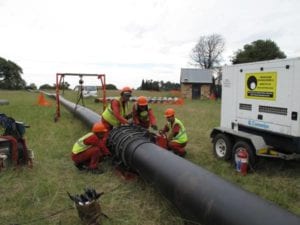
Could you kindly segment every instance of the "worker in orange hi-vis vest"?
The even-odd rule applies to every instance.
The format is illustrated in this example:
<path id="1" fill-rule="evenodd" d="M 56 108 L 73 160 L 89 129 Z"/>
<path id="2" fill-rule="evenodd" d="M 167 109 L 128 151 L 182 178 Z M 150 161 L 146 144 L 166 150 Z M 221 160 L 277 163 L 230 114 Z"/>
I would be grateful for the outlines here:
<path id="1" fill-rule="evenodd" d="M 151 108 L 148 104 L 148 101 L 146 97 L 142 96 L 141 95 L 133 105 L 132 113 L 133 115 L 133 124 L 139 125 L 147 129 L 151 126 L 152 129 L 157 130 L 156 119 Z"/>

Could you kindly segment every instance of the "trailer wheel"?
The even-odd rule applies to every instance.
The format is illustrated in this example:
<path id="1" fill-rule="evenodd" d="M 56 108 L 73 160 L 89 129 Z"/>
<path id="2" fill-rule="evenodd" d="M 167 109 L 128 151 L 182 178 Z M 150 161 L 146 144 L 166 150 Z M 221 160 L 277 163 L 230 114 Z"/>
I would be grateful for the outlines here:
<path id="1" fill-rule="evenodd" d="M 249 169 L 252 170 L 253 170 L 255 164 L 257 159 L 254 153 L 254 149 L 248 142 L 244 141 L 239 141 L 233 146 L 232 157 L 234 165 L 235 167 L 236 165 L 236 155 L 238 151 L 242 150 L 246 150 L 248 154 L 248 159 Z"/>
<path id="2" fill-rule="evenodd" d="M 231 159 L 232 155 L 232 142 L 227 134 L 220 133 L 216 135 L 213 140 L 213 146 L 214 154 L 218 159 L 227 160 Z"/>

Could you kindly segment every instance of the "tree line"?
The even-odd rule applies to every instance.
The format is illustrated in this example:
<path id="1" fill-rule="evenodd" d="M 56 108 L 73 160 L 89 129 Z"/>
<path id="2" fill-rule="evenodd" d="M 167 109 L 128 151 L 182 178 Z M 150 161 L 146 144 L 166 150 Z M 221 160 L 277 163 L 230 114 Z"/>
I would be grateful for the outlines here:
<path id="1" fill-rule="evenodd" d="M 169 81 L 166 82 L 162 81 L 145 80 L 143 79 L 140 87 L 138 87 L 138 90 L 143 90 L 160 91 L 165 91 L 176 90 L 180 90 L 180 84 L 178 83 L 173 83 Z"/>

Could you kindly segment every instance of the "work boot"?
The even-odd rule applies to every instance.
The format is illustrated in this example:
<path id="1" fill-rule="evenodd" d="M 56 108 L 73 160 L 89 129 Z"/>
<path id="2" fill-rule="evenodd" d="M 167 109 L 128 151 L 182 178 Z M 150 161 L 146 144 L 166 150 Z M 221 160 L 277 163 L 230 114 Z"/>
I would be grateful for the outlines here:
<path id="1" fill-rule="evenodd" d="M 186 151 L 182 152 L 173 151 L 174 153 L 175 154 L 183 158 L 185 158 L 185 157 L 187 153 Z"/>
<path id="2" fill-rule="evenodd" d="M 182 154 L 179 155 L 183 158 L 185 158 L 185 157 L 187 153 L 185 150 Z"/>
<path id="3" fill-rule="evenodd" d="M 78 163 L 73 164 L 75 165 L 75 168 L 76 166 L 78 170 L 82 171 L 86 169 L 87 168 L 83 165 L 85 164 Z"/>

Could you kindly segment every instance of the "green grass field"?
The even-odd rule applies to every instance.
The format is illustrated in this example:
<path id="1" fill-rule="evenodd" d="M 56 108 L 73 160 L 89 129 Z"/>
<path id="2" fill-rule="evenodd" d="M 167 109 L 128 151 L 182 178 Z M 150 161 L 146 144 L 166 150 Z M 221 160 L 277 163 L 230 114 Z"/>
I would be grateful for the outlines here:
<path id="1" fill-rule="evenodd" d="M 180 225 L 184 224 L 177 211 L 156 189 L 139 179 L 126 181 L 117 175 L 109 162 L 104 162 L 103 167 L 106 172 L 100 175 L 89 174 L 76 170 L 70 158 L 71 149 L 75 141 L 89 130 L 68 111 L 61 107 L 61 119 L 54 124 L 55 103 L 52 99 L 46 98 L 52 103 L 51 107 L 37 106 L 38 93 L 34 93 L 22 91 L 0 91 L 0 99 L 9 99 L 10 105 L 0 105 L 0 111 L 18 120 L 23 121 L 31 126 L 26 132 L 26 138 L 29 147 L 35 151 L 34 169 L 22 168 L 18 170 L 9 169 L 0 172 L 0 225 L 22 224 L 77 225 L 81 224 L 76 211 L 66 193 L 77 194 L 82 193 L 85 187 L 94 187 L 98 192 L 105 191 L 100 201 L 104 213 L 108 215 L 111 219 L 103 219 L 103 224 L 153 225 L 157 224 L 174 225 Z M 261 159 L 255 172 L 243 177 L 234 170 L 230 163 L 216 160 L 213 155 L 211 142 L 209 135 L 212 128 L 219 125 L 220 111 L 220 101 L 188 101 L 182 106 L 159 104 L 152 104 L 158 123 L 161 128 L 165 122 L 163 115 L 164 110 L 171 106 L 176 110 L 177 117 L 184 122 L 189 138 L 187 159 L 228 180 L 300 216 L 300 161 L 287 161 L 271 159 Z M 93 97 L 84 100 L 86 106 L 99 113 L 102 111 L 102 104 L 94 102 Z M 136 91 L 133 95 L 158 96 L 168 96 L 170 93 L 152 92 L 140 92 Z M 76 98 L 72 92 L 66 92 L 65 97 L 75 102 Z M 107 96 L 116 96 L 118 92 L 108 92 Z"/>

